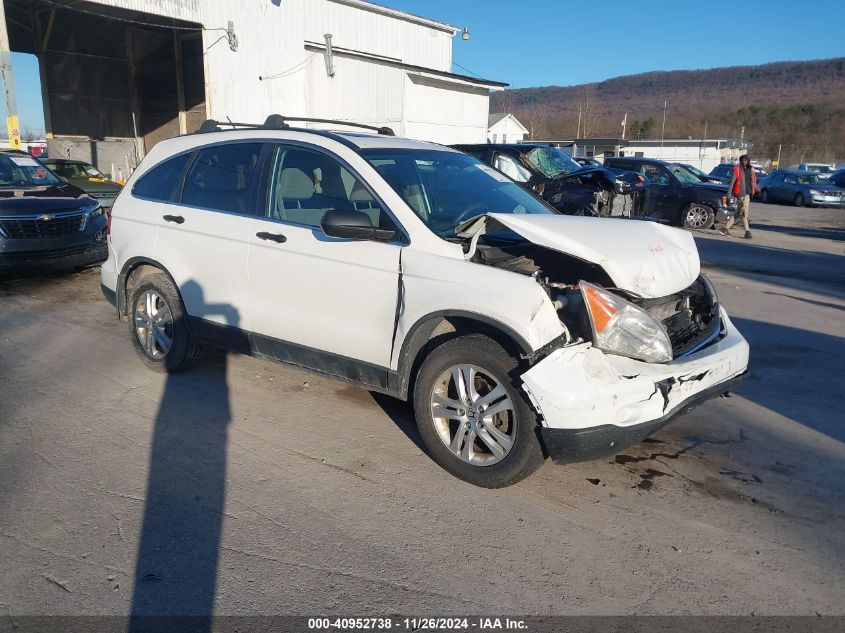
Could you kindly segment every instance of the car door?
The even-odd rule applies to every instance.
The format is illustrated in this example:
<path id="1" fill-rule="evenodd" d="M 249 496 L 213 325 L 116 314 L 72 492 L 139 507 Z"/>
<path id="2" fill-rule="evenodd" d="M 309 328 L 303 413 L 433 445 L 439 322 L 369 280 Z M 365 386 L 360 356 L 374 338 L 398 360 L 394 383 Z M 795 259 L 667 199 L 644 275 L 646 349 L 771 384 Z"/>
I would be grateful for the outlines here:
<path id="1" fill-rule="evenodd" d="M 372 381 L 371 368 L 389 368 L 398 297 L 401 242 L 363 241 L 328 237 L 319 226 L 327 210 L 358 211 L 367 214 L 375 227 L 398 228 L 365 183 L 335 157 L 319 150 L 293 145 L 279 144 L 274 147 L 265 173 L 264 216 L 253 219 L 249 239 L 250 328 L 253 333 L 253 346 L 261 353 L 336 375 L 346 375 L 362 382 Z"/>
<path id="2" fill-rule="evenodd" d="M 638 171 L 650 181 L 647 191 L 645 206 L 646 215 L 653 216 L 674 221 L 681 210 L 677 207 L 684 202 L 679 197 L 679 188 L 675 179 L 666 168 L 659 164 L 641 163 Z"/>
<path id="3" fill-rule="evenodd" d="M 193 328 L 201 335 L 216 338 L 227 334 L 218 326 L 245 329 L 248 323 L 249 291 L 247 280 L 248 248 L 252 217 L 256 209 L 256 175 L 263 144 L 255 142 L 216 143 L 198 149 L 186 171 L 178 202 L 162 205 L 155 256 L 171 274 L 179 289 Z"/>
<path id="4" fill-rule="evenodd" d="M 796 194 L 800 190 L 797 176 L 793 174 L 785 174 L 782 182 L 779 186 L 780 200 L 784 202 L 792 202 Z"/>
<path id="5" fill-rule="evenodd" d="M 767 198 L 775 201 L 779 201 L 783 200 L 784 177 L 784 173 L 774 173 L 767 178 L 766 185 Z"/>

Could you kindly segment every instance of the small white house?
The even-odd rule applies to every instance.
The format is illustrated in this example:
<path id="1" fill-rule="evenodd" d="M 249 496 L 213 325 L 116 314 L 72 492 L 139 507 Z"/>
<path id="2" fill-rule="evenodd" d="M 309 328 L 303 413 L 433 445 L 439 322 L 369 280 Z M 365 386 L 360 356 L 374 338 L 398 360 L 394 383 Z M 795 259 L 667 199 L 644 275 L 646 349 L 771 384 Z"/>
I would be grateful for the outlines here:
<path id="1" fill-rule="evenodd" d="M 515 143 L 522 142 L 529 133 L 529 132 L 518 120 L 512 113 L 495 113 L 489 115 L 488 119 L 487 140 L 488 143 Z"/>

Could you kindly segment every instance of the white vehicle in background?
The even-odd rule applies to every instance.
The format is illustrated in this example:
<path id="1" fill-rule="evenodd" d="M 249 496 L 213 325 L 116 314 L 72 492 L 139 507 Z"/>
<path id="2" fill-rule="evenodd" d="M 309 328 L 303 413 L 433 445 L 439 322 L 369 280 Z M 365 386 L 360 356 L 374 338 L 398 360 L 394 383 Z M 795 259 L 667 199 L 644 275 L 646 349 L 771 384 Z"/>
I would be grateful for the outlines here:
<path id="1" fill-rule="evenodd" d="M 806 171 L 818 174 L 820 178 L 829 178 L 836 170 L 835 165 L 822 163 L 801 163 L 795 168 L 801 171 Z"/>
<path id="2" fill-rule="evenodd" d="M 113 302 L 139 357 L 151 369 L 169 373 L 187 368 L 203 343 L 292 364 L 412 401 L 418 426 L 433 459 L 454 475 L 483 487 L 507 486 L 530 474 L 549 456 L 562 463 L 612 454 L 642 439 L 704 399 L 727 393 L 746 373 L 749 347 L 719 304 L 713 286 L 701 273 L 694 239 L 684 231 L 650 222 L 563 216 L 500 173 L 468 155 L 440 145 L 397 138 L 385 127 L 376 134 L 291 128 L 288 120 L 274 114 L 262 125 L 233 124 L 224 132 L 211 120 L 198 133 L 161 142 L 152 149 L 121 192 L 111 214 L 108 261 L 102 266 L 103 293 Z"/>

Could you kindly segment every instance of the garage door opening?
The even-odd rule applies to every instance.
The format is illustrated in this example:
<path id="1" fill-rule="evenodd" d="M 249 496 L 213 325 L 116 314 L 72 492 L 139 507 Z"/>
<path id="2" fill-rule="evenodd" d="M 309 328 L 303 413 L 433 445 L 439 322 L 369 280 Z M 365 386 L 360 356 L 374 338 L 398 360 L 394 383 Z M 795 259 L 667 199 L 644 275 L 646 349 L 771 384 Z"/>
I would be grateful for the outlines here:
<path id="1" fill-rule="evenodd" d="M 93 3 L 62 0 L 4 0 L 11 50 L 38 56 L 48 151 L 55 157 L 67 156 L 89 160 L 105 171 L 112 165 L 125 166 L 131 170 L 148 150 L 161 139 L 196 130 L 206 117 L 202 25 Z"/>

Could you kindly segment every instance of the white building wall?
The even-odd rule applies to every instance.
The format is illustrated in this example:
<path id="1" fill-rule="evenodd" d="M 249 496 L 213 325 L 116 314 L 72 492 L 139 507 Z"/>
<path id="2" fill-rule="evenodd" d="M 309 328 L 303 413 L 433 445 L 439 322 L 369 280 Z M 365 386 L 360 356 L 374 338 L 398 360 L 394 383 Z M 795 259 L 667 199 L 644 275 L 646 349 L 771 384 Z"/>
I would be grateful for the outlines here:
<path id="1" fill-rule="evenodd" d="M 722 162 L 722 152 L 715 147 L 683 146 L 666 143 L 661 147 L 658 140 L 654 145 L 645 145 L 627 146 L 622 148 L 626 156 L 635 156 L 641 152 L 644 157 L 658 159 L 670 162 L 678 162 L 690 164 L 708 173 L 718 164 Z"/>
<path id="2" fill-rule="evenodd" d="M 485 139 L 489 102 L 489 94 L 486 88 L 467 86 L 443 79 L 407 72 L 405 80 L 403 135 L 414 139 L 431 141 L 445 144 L 468 143 L 483 143 Z"/>
<path id="3" fill-rule="evenodd" d="M 365 10 L 357 0 L 181 0 L 91 0 L 99 4 L 138 11 L 202 24 L 205 53 L 206 107 L 210 118 L 245 122 L 262 121 L 271 113 L 346 120 L 392 126 L 399 134 L 447 143 L 484 142 L 489 96 L 487 88 L 469 88 L 455 84 L 427 85 L 409 80 L 407 70 L 334 55 L 335 77 L 327 77 L 323 53 L 306 50 L 305 41 L 324 43 L 324 34 L 331 33 L 333 46 L 397 59 L 401 62 L 447 72 L 451 69 L 453 34 L 448 28 L 379 13 L 390 9 Z M 231 51 L 222 31 L 231 20 L 239 43 L 237 52 Z"/>

